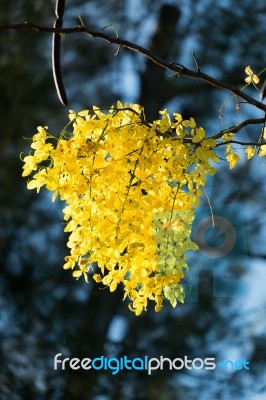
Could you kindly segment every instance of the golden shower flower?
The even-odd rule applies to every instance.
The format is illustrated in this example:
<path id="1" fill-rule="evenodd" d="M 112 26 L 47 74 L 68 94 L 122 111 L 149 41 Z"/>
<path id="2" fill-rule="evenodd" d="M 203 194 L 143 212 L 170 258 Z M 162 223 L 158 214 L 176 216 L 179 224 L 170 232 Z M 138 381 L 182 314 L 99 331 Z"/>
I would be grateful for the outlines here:
<path id="1" fill-rule="evenodd" d="M 253 72 L 250 67 L 251 66 L 247 66 L 245 69 L 245 73 L 248 75 L 245 79 L 245 82 L 249 84 L 251 83 L 255 84 L 255 85 L 259 83 L 259 77 L 255 74 Z"/>
<path id="2" fill-rule="evenodd" d="M 114 291 L 119 285 L 124 288 L 124 299 L 130 299 L 129 309 L 139 315 L 148 308 L 149 302 L 155 302 L 155 311 L 160 311 L 164 300 L 168 300 L 174 308 L 178 302 L 184 302 L 184 292 L 182 280 L 187 269 L 186 251 L 198 249 L 190 238 L 192 222 L 207 175 L 215 173 L 214 163 L 218 160 L 214 150 L 216 143 L 215 139 L 207 139 L 203 128 L 197 127 L 194 119 L 182 120 L 181 114 L 175 114 L 173 123 L 167 110 L 162 111 L 160 119 L 150 123 L 144 120 L 143 109 L 137 104 L 123 105 L 119 102 L 106 113 L 94 106 L 92 111 L 85 110 L 80 112 L 70 111 L 68 127 L 71 131 L 64 130 L 58 139 L 48 133 L 47 127 L 40 127 L 34 136 L 30 154 L 24 158 L 23 176 L 33 175 L 28 182 L 28 189 L 35 189 L 39 191 L 42 186 L 53 192 L 53 201 L 57 195 L 66 203 L 64 210 L 65 230 L 69 235 L 68 242 L 69 254 L 65 259 L 64 269 L 71 269 L 75 278 L 83 277 L 88 283 L 88 273 L 93 270 L 92 278 L 99 284 L 109 287 L 110 291 Z M 235 162 L 230 159 L 230 167 Z"/>

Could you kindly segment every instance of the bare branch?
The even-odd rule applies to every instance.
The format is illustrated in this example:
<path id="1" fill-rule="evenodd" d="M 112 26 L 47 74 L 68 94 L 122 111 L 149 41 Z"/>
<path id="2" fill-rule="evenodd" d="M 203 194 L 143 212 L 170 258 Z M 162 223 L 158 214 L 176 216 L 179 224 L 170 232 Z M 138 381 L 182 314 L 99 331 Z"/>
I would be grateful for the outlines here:
<path id="1" fill-rule="evenodd" d="M 266 117 L 263 118 L 251 119 L 249 119 L 245 120 L 238 124 L 220 131 L 212 136 L 212 138 L 216 139 L 221 138 L 224 134 L 229 133 L 236 133 L 238 132 L 245 127 L 249 125 L 258 124 L 262 124 L 266 122 Z"/>
<path id="2" fill-rule="evenodd" d="M 244 100 L 248 103 L 265 112 L 266 112 L 266 105 L 249 96 L 233 85 L 218 80 L 204 73 L 199 70 L 195 71 L 182 66 L 176 63 L 169 63 L 154 54 L 148 50 L 132 42 L 115 37 L 110 36 L 102 32 L 95 31 L 84 26 L 76 26 L 72 28 L 51 28 L 38 25 L 27 22 L 20 24 L 8 24 L 0 26 L 0 31 L 9 30 L 32 30 L 40 32 L 68 34 L 79 33 L 85 33 L 92 37 L 101 39 L 108 42 L 128 49 L 139 53 L 150 59 L 153 62 L 163 68 L 174 72 L 180 75 L 202 80 L 215 87 L 229 91 L 238 97 Z"/>
<path id="3" fill-rule="evenodd" d="M 218 147 L 223 145 L 234 144 L 238 144 L 242 146 L 253 146 L 260 147 L 266 144 L 266 143 L 250 142 L 246 142 L 231 140 L 228 141 L 217 143 L 215 147 Z"/>

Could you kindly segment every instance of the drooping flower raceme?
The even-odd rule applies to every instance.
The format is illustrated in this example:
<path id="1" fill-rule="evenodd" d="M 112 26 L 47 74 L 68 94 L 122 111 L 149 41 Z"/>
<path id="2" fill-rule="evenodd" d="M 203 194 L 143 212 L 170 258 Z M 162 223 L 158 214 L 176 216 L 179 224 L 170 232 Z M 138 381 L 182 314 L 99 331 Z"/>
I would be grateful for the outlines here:
<path id="1" fill-rule="evenodd" d="M 143 110 L 139 105 L 123 105 L 118 101 L 117 108 L 112 107 L 106 114 L 95 106 L 92 111 L 70 112 L 68 125 L 58 138 L 49 134 L 47 127 L 38 127 L 38 132 L 33 137 L 32 150 L 28 156 L 24 157 L 23 177 L 35 173 L 26 187 L 39 191 L 42 186 L 53 192 L 53 200 L 59 195 L 61 200 L 67 204 L 64 209 L 65 231 L 69 233 L 68 247 L 71 253 L 65 257 L 64 269 L 72 269 L 74 278 L 84 277 L 87 282 L 90 275 L 95 281 L 109 287 L 112 292 L 121 284 L 124 289 L 124 297 L 130 300 L 129 308 L 138 315 L 147 308 L 148 300 L 155 301 L 155 311 L 161 310 L 163 300 L 167 298 L 174 307 L 178 301 L 184 302 L 184 290 L 181 282 L 185 271 L 188 267 L 186 263 L 186 251 L 198 249 L 196 244 L 191 241 L 190 237 L 195 208 L 201 195 L 201 187 L 205 185 L 206 175 L 216 173 L 212 163 L 218 161 L 214 149 L 216 144 L 215 140 L 206 138 L 204 129 L 197 127 L 193 118 L 183 121 L 181 114 L 174 114 L 174 121 L 170 120 L 167 110 L 161 111 L 161 119 L 148 124 L 145 120 Z M 71 127 L 71 133 L 66 132 Z"/>

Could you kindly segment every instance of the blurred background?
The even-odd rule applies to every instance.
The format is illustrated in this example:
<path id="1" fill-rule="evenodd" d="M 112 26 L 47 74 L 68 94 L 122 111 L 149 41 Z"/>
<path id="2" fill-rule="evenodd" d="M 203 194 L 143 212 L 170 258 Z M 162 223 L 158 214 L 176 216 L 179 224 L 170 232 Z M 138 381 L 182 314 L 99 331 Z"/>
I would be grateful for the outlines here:
<path id="1" fill-rule="evenodd" d="M 214 211 L 230 219 L 236 230 L 236 240 L 233 252 L 210 257 L 204 253 L 189 255 L 192 267 L 186 280 L 187 302 L 174 308 L 166 304 L 158 315 L 151 308 L 138 318 L 129 311 L 121 290 L 112 294 L 96 285 L 74 280 L 69 272 L 62 269 L 64 256 L 68 254 L 62 220 L 62 203 L 51 203 L 51 194 L 42 190 L 39 195 L 26 189 L 26 179 L 21 177 L 22 169 L 20 154 L 29 152 L 30 140 L 39 125 L 48 125 L 51 133 L 58 134 L 67 121 L 68 109 L 59 103 L 53 83 L 51 64 L 51 34 L 21 31 L 1 31 L 0 50 L 0 324 L 0 400 L 101 400 L 126 399 L 149 400 L 218 399 L 224 400 L 243 399 L 261 400 L 266 398 L 266 305 L 265 194 L 265 160 L 259 158 L 246 162 L 245 154 L 237 169 L 230 171 L 222 153 L 216 177 L 208 182 L 207 189 Z M 201 70 L 219 79 L 243 87 L 245 75 L 244 69 L 249 64 L 255 73 L 265 68 L 266 3 L 256 0 L 215 2 L 210 0 L 182 0 L 176 1 L 152 0 L 67 0 L 63 26 L 71 27 L 80 23 L 78 15 L 82 17 L 84 24 L 112 35 L 117 34 L 111 23 L 119 30 L 119 36 L 148 48 L 169 62 L 180 63 L 190 68 L 196 68 L 192 54 L 193 50 Z M 264 116 L 249 106 L 240 103 L 240 110 L 236 110 L 235 99 L 226 93 L 197 80 L 178 76 L 159 68 L 140 55 L 117 47 L 82 34 L 75 34 L 62 37 L 62 68 L 70 109 L 81 110 L 96 105 L 109 107 L 118 100 L 144 105 L 147 119 L 157 118 L 159 110 L 167 108 L 172 112 L 179 112 L 186 118 L 192 117 L 211 134 L 247 118 Z M 250 362 L 250 370 L 176 371 L 162 370 L 149 376 L 144 372 L 128 371 L 113 375 L 108 371 L 53 371 L 53 358 L 58 352 L 67 357 L 141 357 L 213 357 L 220 361 L 244 359 Z M 54 17 L 54 1 L 0 0 L 0 24 L 30 22 L 52 27 Z M 257 141 L 260 135 L 260 128 L 253 126 L 240 136 Z M 208 203 L 204 193 L 197 219 L 206 214 Z M 253 87 L 245 90 L 258 100 L 259 96 Z M 210 241 L 209 246 L 220 246 Z"/>

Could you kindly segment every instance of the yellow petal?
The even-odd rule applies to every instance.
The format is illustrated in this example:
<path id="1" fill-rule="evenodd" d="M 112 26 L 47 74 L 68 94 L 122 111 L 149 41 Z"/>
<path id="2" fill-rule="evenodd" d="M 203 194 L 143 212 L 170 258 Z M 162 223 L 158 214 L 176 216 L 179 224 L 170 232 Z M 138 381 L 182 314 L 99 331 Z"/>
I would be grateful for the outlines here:
<path id="1" fill-rule="evenodd" d="M 82 271 L 81 270 L 77 270 L 72 273 L 73 277 L 77 278 L 77 279 L 82 275 Z"/>
<path id="2" fill-rule="evenodd" d="M 260 148 L 259 156 L 265 156 L 266 154 L 266 145 L 262 145 Z"/>
<path id="3" fill-rule="evenodd" d="M 248 66 L 245 68 L 245 72 L 247 75 L 251 75 L 252 74 L 252 70 L 251 70 L 250 66 Z"/>
<path id="4" fill-rule="evenodd" d="M 255 149 L 253 147 L 249 146 L 248 146 L 245 151 L 247 154 L 247 159 L 251 159 L 255 153 Z"/>
<path id="5" fill-rule="evenodd" d="M 237 154 L 231 153 L 227 155 L 226 159 L 228 160 L 230 169 L 234 168 L 235 167 L 237 163 L 240 158 Z"/>

